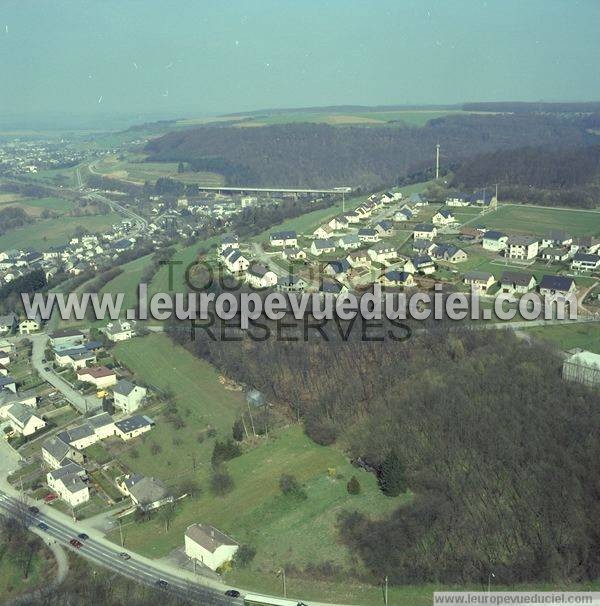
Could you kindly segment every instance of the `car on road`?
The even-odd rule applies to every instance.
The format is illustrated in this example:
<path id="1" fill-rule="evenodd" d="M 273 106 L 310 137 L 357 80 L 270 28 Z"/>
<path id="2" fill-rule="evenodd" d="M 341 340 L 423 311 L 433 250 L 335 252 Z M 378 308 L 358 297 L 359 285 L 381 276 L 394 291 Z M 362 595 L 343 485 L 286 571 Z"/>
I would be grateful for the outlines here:
<path id="1" fill-rule="evenodd" d="M 48 372 L 52 371 L 50 370 L 52 369 L 48 366 L 44 367 L 44 370 Z"/>
<path id="2" fill-rule="evenodd" d="M 89 539 L 89 535 L 88 535 L 85 533 L 82 533 L 78 534 L 78 539 L 84 541 Z"/>
<path id="3" fill-rule="evenodd" d="M 240 597 L 240 593 L 238 590 L 232 589 L 228 589 L 230 590 L 225 591 L 225 595 L 229 597 L 237 598 Z"/>
<path id="4" fill-rule="evenodd" d="M 49 493 L 44 497 L 44 501 L 47 503 L 49 503 L 57 499 L 58 497 L 58 495 L 53 493 Z"/>
<path id="5" fill-rule="evenodd" d="M 79 540 L 75 539 L 71 539 L 69 542 L 74 548 L 79 549 L 82 547 L 82 543 Z"/>
<path id="6" fill-rule="evenodd" d="M 34 506 L 30 506 L 29 508 L 29 512 L 35 515 L 39 514 L 40 511 L 38 507 Z"/>
<path id="7" fill-rule="evenodd" d="M 124 552 L 122 552 L 118 555 L 123 559 L 126 560 L 130 560 L 131 558 L 131 557 L 128 553 Z"/>
<path id="8" fill-rule="evenodd" d="M 40 529 L 44 531 L 46 531 L 50 528 L 49 527 L 46 523 L 42 522 L 39 522 L 37 526 Z"/>
<path id="9" fill-rule="evenodd" d="M 156 581 L 156 585 L 162 589 L 167 589 L 169 585 L 167 581 L 163 579 L 159 579 Z"/>
<path id="10" fill-rule="evenodd" d="M 44 357 L 41 361 L 43 364 L 47 363 L 47 361 Z"/>

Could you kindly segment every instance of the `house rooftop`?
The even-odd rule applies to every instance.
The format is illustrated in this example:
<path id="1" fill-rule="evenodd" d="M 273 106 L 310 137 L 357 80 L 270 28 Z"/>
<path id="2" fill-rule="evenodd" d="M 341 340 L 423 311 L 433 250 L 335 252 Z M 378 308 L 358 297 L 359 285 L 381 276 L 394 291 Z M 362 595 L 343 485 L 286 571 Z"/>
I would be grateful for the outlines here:
<path id="1" fill-rule="evenodd" d="M 105 377 L 114 376 L 116 373 L 104 366 L 100 366 L 98 367 L 94 367 L 78 369 L 75 373 L 79 376 L 89 375 L 96 379 Z"/>
<path id="2" fill-rule="evenodd" d="M 113 392 L 117 393 L 124 396 L 128 396 L 137 386 L 131 382 L 127 380 L 121 379 L 115 384 L 113 388 Z"/>
<path id="3" fill-rule="evenodd" d="M 148 417 L 143 415 L 135 415 L 135 416 L 119 421 L 115 422 L 115 426 L 123 433 L 128 433 L 142 428 L 154 425 L 154 421 Z"/>
<path id="4" fill-rule="evenodd" d="M 193 541 L 208 551 L 213 553 L 220 547 L 224 545 L 238 545 L 238 543 L 230 537 L 212 526 L 200 524 L 193 524 L 186 529 L 185 536 Z"/>

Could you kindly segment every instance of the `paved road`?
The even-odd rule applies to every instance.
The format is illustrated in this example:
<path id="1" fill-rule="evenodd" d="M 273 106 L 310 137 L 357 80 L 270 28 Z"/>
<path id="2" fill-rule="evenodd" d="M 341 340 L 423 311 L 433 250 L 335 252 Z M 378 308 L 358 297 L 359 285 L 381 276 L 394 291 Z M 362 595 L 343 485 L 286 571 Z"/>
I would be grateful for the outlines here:
<path id="1" fill-rule="evenodd" d="M 52 370 L 45 370 L 47 365 L 42 362 L 44 358 L 48 335 L 43 333 L 27 335 L 33 344 L 31 361 L 34 368 L 42 378 L 62 393 L 67 400 L 82 414 L 84 414 L 101 408 L 101 401 L 97 398 L 93 396 L 84 396 L 74 389 L 65 381 Z"/>
<path id="2" fill-rule="evenodd" d="M 152 561 L 132 553 L 131 559 L 125 560 L 119 554 L 123 550 L 99 536 L 91 534 L 88 540 L 82 541 L 83 545 L 78 551 L 68 543 L 84 530 L 64 515 L 48 506 L 40 505 L 41 513 L 30 516 L 30 529 L 37 534 L 97 564 L 145 585 L 154 586 L 160 578 L 168 582 L 168 592 L 208 605 L 239 605 L 243 603 L 242 599 L 233 599 L 224 595 L 225 586 L 209 579 L 202 578 L 203 586 L 196 582 L 193 573 L 174 569 L 162 563 Z M 4 491 L 0 491 L 0 511 L 8 515 L 19 507 L 19 501 Z M 37 526 L 41 521 L 49 527 L 46 531 L 40 530 Z"/>

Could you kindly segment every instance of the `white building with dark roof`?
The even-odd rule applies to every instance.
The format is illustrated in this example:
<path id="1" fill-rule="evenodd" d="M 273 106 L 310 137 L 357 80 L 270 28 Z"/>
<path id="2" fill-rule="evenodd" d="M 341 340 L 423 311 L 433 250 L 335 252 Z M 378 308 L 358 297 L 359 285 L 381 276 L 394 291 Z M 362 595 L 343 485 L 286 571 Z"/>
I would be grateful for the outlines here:
<path id="1" fill-rule="evenodd" d="M 185 529 L 185 553 L 191 559 L 201 563 L 211 569 L 216 570 L 225 563 L 231 560 L 239 548 L 239 543 L 227 535 L 210 525 L 194 524 Z"/>
<path id="2" fill-rule="evenodd" d="M 113 389 L 114 406 L 127 414 L 134 412 L 140 408 L 143 404 L 147 394 L 147 389 L 136 385 L 129 381 L 125 380 L 119 380 Z"/>

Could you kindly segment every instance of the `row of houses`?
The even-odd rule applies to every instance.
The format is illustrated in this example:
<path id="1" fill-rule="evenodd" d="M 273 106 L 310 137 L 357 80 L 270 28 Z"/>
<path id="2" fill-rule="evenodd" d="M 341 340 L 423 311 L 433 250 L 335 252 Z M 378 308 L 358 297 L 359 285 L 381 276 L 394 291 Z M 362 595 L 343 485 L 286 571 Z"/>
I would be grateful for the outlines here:
<path id="1" fill-rule="evenodd" d="M 534 276 L 527 273 L 511 271 L 504 271 L 498 281 L 492 273 L 483 271 L 466 272 L 463 278 L 463 283 L 471 288 L 480 295 L 486 295 L 494 284 L 499 283 L 498 294 L 509 294 L 513 295 L 524 294 L 533 290 L 537 287 L 542 296 L 567 296 L 576 291 L 576 284 L 573 278 L 553 275 L 544 275 L 538 284 Z"/>

